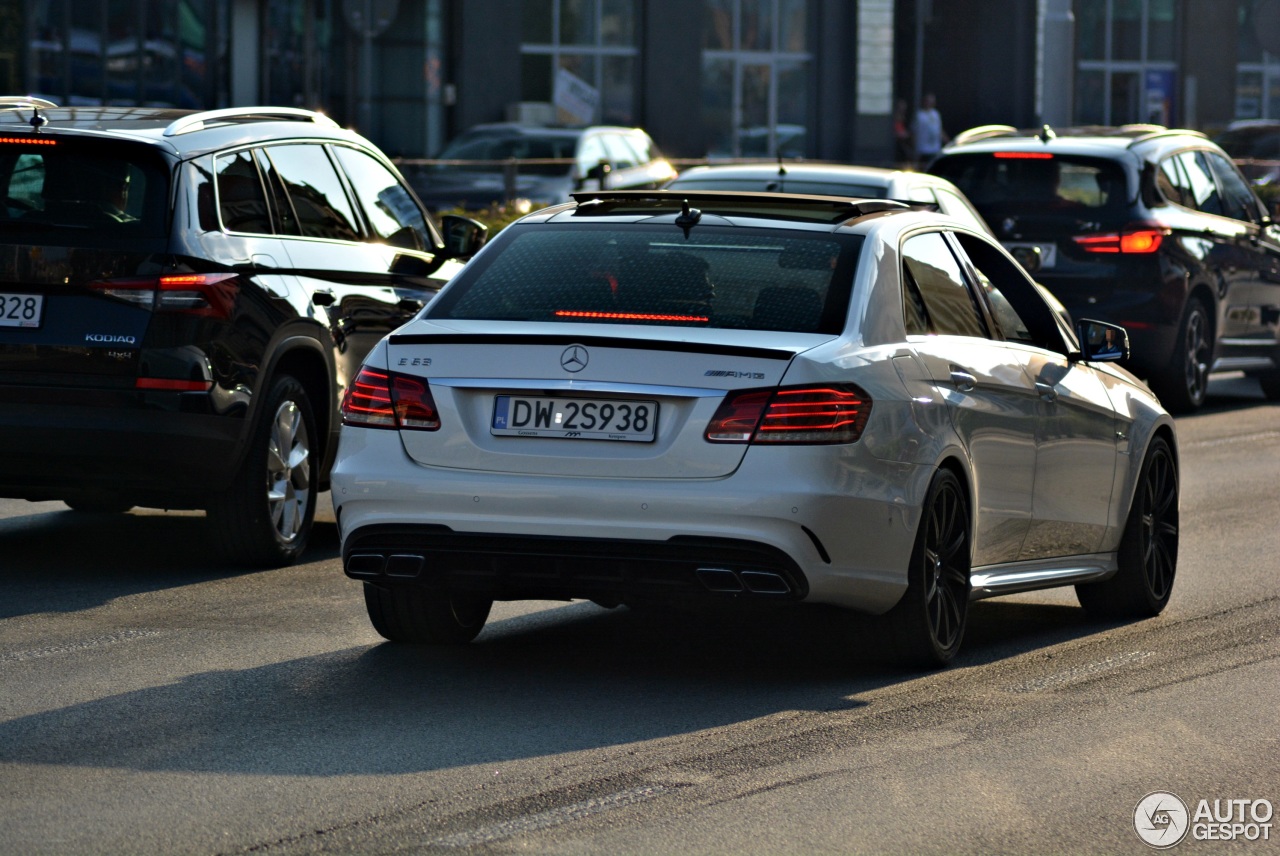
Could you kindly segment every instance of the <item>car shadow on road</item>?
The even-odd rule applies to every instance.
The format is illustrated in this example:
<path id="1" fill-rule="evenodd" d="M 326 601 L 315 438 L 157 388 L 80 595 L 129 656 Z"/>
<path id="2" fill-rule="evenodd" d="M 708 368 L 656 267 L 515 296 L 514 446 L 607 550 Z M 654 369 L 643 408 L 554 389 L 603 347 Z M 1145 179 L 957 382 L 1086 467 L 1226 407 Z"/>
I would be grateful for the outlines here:
<path id="1" fill-rule="evenodd" d="M 259 570 L 228 565 L 219 559 L 202 512 L 166 512 L 143 510 L 118 514 L 87 513 L 58 509 L 30 515 L 0 518 L 0 619 L 39 612 L 72 612 L 98 606 L 114 598 L 253 573 Z M 337 528 L 332 522 L 316 522 L 303 562 L 331 560 L 339 555 Z"/>
<path id="2" fill-rule="evenodd" d="M 879 703 L 864 694 L 922 678 L 884 662 L 880 643 L 842 611 L 794 610 L 758 616 L 606 611 L 584 602 L 494 622 L 473 644 L 449 649 L 372 643 L 246 669 L 203 671 L 172 682 L 0 722 L 0 764 L 64 765 L 123 769 L 317 777 L 416 773 L 615 747 L 742 724 L 769 716 L 812 717 L 813 727 L 841 732 L 821 739 L 854 739 L 862 726 L 839 715 Z M 961 682 L 966 669 L 1100 632 L 1078 609 L 1054 605 L 980 603 L 973 608 L 973 633 L 950 676 Z M 149 639 L 130 643 L 137 646 L 169 644 Z"/>

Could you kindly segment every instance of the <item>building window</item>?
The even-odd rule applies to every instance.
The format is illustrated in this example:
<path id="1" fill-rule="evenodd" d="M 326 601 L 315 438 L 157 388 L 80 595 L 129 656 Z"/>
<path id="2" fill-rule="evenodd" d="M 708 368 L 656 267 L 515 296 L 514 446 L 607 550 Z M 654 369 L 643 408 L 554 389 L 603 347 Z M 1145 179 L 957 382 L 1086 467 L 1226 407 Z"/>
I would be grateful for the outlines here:
<path id="1" fill-rule="evenodd" d="M 1077 0 L 1075 10 L 1077 37 L 1076 122 L 1083 124 L 1101 124 L 1152 123 L 1166 125 L 1174 122 L 1177 108 L 1176 87 L 1177 0 Z"/>
<path id="2" fill-rule="evenodd" d="M 707 155 L 713 157 L 804 156 L 809 118 L 809 96 L 812 56 L 808 49 L 807 0 L 705 0 L 703 34 L 703 117 L 707 135 Z"/>
<path id="3" fill-rule="evenodd" d="M 1239 39 L 1235 109 L 1235 119 L 1280 119 L 1280 52 L 1280 46 L 1270 28 L 1264 25 L 1260 29 L 1256 14 L 1257 3 L 1250 0 L 1241 0 L 1238 7 Z"/>
<path id="4" fill-rule="evenodd" d="M 228 87 L 225 64 L 220 59 L 226 55 L 228 10 L 227 0 L 67 0 L 62 3 L 27 3 L 27 39 L 26 90 L 66 105 L 138 105 L 189 108 L 214 107 L 226 102 Z"/>
<path id="5" fill-rule="evenodd" d="M 636 0 L 524 0 L 521 57 L 522 102 L 553 104 L 555 121 L 564 124 L 635 124 L 637 83 Z"/>

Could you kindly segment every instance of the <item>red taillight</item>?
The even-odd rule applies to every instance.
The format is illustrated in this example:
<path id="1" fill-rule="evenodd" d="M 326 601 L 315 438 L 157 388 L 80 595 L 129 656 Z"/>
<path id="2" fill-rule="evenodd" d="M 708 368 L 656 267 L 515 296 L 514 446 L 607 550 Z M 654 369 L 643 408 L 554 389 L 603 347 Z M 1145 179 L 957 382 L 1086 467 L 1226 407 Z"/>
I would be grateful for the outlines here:
<path id="1" fill-rule="evenodd" d="M 162 378 L 142 377 L 136 379 L 135 388 L 143 390 L 155 390 L 189 392 L 201 392 L 208 391 L 212 385 L 212 381 L 200 380 L 186 380 Z"/>
<path id="2" fill-rule="evenodd" d="M 239 289 L 238 276 L 233 273 L 185 274 L 145 277 L 116 278 L 91 282 L 89 287 L 101 293 L 154 311 L 183 313 L 222 319 L 231 317 Z"/>
<path id="3" fill-rule="evenodd" d="M 436 430 L 440 428 L 439 417 L 426 380 L 362 367 L 344 395 L 341 408 L 343 424 L 367 427 L 409 430 Z"/>
<path id="4" fill-rule="evenodd" d="M 0 138 L 0 144 L 35 145 L 53 146 L 57 145 L 57 140 L 46 137 L 24 136 L 14 137 L 4 136 Z"/>
<path id="5" fill-rule="evenodd" d="M 1023 159 L 1046 160 L 1055 158 L 1052 153 L 1042 152 L 1025 152 L 1008 151 L 1004 152 L 996 152 L 992 155 L 998 159 Z"/>
<path id="6" fill-rule="evenodd" d="M 1126 254 L 1151 254 L 1158 251 L 1166 233 L 1164 229 L 1148 228 L 1133 228 L 1120 232 L 1075 236 L 1074 241 L 1083 250 L 1093 253 Z"/>
<path id="7" fill-rule="evenodd" d="M 744 390 L 728 394 L 710 423 L 705 436 L 708 441 L 729 443 L 836 444 L 857 442 L 864 429 L 872 407 L 871 397 L 855 385 L 840 385 L 780 388 L 775 390 Z"/>

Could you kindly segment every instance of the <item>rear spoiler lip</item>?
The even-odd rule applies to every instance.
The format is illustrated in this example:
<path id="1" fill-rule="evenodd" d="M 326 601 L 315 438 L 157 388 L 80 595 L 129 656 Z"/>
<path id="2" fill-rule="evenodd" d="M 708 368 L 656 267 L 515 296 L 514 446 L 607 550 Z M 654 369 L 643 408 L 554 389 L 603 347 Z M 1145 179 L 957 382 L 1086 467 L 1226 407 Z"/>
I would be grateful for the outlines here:
<path id="1" fill-rule="evenodd" d="M 506 333 L 482 334 L 440 334 L 402 333 L 391 335 L 388 339 L 389 346 L 414 345 L 544 345 L 568 347 L 575 344 L 591 347 L 705 354 L 769 360 L 790 361 L 798 354 L 813 348 L 811 343 L 794 349 L 754 347 L 683 341 L 672 341 L 619 337 L 533 334 L 529 335 Z M 830 334 L 796 334 L 807 336 L 821 335 L 829 338 L 836 338 Z"/>

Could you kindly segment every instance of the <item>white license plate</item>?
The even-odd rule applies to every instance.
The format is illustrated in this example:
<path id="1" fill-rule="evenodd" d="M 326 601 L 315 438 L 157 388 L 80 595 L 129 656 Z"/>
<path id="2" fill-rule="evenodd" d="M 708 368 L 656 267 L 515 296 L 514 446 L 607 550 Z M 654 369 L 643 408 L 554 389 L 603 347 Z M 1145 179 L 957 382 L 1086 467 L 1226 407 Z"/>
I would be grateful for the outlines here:
<path id="1" fill-rule="evenodd" d="M 43 300 L 43 295 L 4 293 L 0 293 L 0 327 L 27 327 L 34 328 L 40 326 L 42 316 Z"/>
<path id="2" fill-rule="evenodd" d="M 1004 242 L 1004 246 L 1027 271 L 1033 273 L 1037 270 L 1056 267 L 1056 243 Z"/>
<path id="3" fill-rule="evenodd" d="M 659 403 L 651 400 L 621 400 L 497 395 L 495 401 L 491 430 L 493 435 L 642 442 L 651 442 L 655 439 Z"/>

